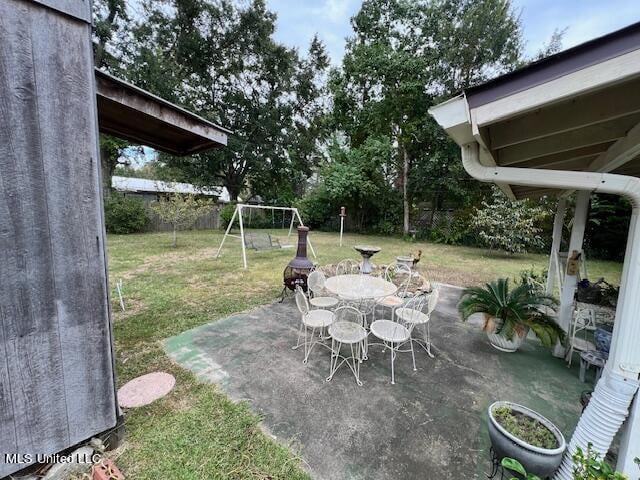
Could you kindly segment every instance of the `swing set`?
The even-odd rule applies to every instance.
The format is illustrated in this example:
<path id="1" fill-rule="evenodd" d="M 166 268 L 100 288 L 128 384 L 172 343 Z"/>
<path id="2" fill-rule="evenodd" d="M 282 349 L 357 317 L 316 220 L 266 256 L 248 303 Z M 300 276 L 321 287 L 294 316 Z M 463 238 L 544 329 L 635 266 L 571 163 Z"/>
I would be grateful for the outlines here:
<path id="1" fill-rule="evenodd" d="M 294 223 L 297 220 L 300 226 L 304 226 L 300 215 L 297 208 L 291 207 L 266 206 L 260 205 L 237 204 L 232 217 L 228 225 L 223 238 L 216 254 L 214 258 L 218 258 L 222 250 L 224 244 L 227 237 L 239 238 L 241 242 L 243 263 L 245 269 L 247 269 L 247 255 L 246 257 L 247 241 L 243 218 L 243 211 L 248 209 L 249 215 L 249 227 L 251 223 L 251 215 L 253 209 L 260 210 L 271 210 L 272 214 L 272 223 L 275 227 L 275 211 L 282 211 L 282 228 L 284 228 L 284 223 L 286 212 L 291 212 L 291 219 L 288 232 L 287 239 L 289 239 L 293 231 Z M 238 220 L 240 234 L 236 235 L 230 233 L 236 219 Z M 313 255 L 316 259 L 316 254 L 310 241 L 307 242 Z M 278 247 L 282 249 L 287 247 Z"/>

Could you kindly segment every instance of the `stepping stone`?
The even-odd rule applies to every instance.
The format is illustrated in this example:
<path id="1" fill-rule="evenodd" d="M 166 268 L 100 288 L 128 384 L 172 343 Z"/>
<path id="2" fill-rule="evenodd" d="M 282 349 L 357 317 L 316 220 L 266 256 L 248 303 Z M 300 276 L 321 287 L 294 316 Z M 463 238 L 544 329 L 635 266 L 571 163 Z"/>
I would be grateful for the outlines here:
<path id="1" fill-rule="evenodd" d="M 132 408 L 144 406 L 150 404 L 156 400 L 165 396 L 172 390 L 175 384 L 175 378 L 170 374 L 163 372 L 154 372 L 136 378 L 128 382 L 118 390 L 118 397 L 119 405 L 124 408 Z"/>

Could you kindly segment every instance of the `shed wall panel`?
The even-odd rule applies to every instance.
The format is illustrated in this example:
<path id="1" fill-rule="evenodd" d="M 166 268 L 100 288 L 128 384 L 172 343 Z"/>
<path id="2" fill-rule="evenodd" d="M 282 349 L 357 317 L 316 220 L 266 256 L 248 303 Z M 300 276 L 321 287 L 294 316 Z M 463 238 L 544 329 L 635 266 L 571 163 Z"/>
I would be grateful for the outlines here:
<path id="1" fill-rule="evenodd" d="M 33 2 L 14 0 L 1 0 L 0 6 L 0 130 L 0 383 L 0 453 L 54 453 L 112 427 L 117 419 L 107 299 L 106 276 L 98 178 L 97 128 L 89 25 Z M 19 469 L 21 465 L 4 463 L 3 454 L 0 458 L 0 477 Z"/>

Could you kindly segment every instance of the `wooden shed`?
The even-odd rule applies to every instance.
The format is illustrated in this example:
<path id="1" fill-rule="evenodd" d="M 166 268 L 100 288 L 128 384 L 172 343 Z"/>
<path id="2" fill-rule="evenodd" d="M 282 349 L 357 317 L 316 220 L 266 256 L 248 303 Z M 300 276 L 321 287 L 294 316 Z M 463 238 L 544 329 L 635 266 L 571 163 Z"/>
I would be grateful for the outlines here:
<path id="1" fill-rule="evenodd" d="M 228 131 L 114 77 L 94 71 L 91 37 L 91 2 L 87 0 L 1 0 L 0 5 L 0 478 L 25 467 L 26 455 L 53 454 L 84 441 L 115 426 L 118 416 L 105 246 L 98 139 L 99 121 L 101 130 L 174 153 L 190 153 L 226 144 Z"/>

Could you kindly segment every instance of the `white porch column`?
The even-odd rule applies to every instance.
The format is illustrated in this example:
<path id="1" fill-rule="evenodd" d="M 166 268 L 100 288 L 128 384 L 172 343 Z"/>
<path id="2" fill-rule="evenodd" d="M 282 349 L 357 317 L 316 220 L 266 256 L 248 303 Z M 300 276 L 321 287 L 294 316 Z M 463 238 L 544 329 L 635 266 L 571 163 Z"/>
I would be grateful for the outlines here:
<path id="1" fill-rule="evenodd" d="M 640 231 L 639 210 L 638 206 L 634 206 L 630 223 L 621 282 L 621 286 L 616 314 L 610 355 L 606 365 L 606 369 L 619 374 L 632 381 L 637 380 L 640 371 L 640 245 L 637 245 L 640 240 Z M 619 450 L 617 469 L 625 473 L 631 478 L 636 478 L 640 475 L 640 471 L 634 463 L 634 458 L 640 458 L 640 400 L 636 394 L 630 413 L 623 427 L 623 434 Z"/>
<path id="2" fill-rule="evenodd" d="M 556 214 L 555 212 L 552 238 L 552 242 L 549 261 L 548 274 L 546 285 L 546 294 L 549 295 L 553 294 L 556 282 L 559 275 L 559 269 L 563 267 L 557 264 L 558 254 L 560 250 L 564 221 L 566 210 L 566 199 L 563 197 L 558 200 Z M 557 285 L 560 289 L 560 284 Z"/>
<path id="3" fill-rule="evenodd" d="M 576 202 L 569 246 L 569 256 L 574 251 L 582 252 L 584 235 L 591 191 L 578 191 L 576 197 Z M 565 332 L 568 332 L 573 312 L 574 296 L 578 280 L 576 275 L 569 275 L 565 274 L 564 281 L 561 289 L 558 322 Z M 558 343 L 554 349 L 553 353 L 555 357 L 560 357 L 564 356 L 564 347 Z M 566 269 L 566 264 L 558 267 Z"/>

